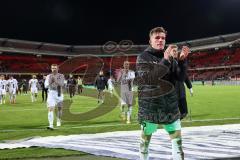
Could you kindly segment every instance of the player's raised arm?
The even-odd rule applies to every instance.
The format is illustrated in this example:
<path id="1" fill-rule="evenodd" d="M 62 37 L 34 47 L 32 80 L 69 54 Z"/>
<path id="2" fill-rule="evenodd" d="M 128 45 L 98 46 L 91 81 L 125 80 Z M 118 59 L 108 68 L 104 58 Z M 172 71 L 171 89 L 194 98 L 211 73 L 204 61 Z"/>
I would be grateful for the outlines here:
<path id="1" fill-rule="evenodd" d="M 44 83 L 45 88 L 49 88 L 49 81 L 50 75 L 47 75 L 46 79 Z"/>
<path id="2" fill-rule="evenodd" d="M 32 82 L 30 78 L 28 85 L 29 91 L 31 87 L 31 82 Z"/>
<path id="3" fill-rule="evenodd" d="M 116 80 L 117 84 L 120 80 L 123 72 L 123 69 L 121 68 L 117 75 L 117 82 Z"/>

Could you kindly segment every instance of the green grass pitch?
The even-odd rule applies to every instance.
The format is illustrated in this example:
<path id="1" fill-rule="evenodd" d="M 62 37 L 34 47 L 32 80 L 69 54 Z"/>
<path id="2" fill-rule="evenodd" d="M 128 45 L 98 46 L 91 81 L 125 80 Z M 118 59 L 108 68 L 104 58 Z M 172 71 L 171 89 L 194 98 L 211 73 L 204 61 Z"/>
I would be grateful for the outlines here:
<path id="1" fill-rule="evenodd" d="M 84 95 L 76 95 L 73 99 L 73 101 L 67 101 L 67 103 L 72 105 L 69 107 L 65 107 L 64 114 L 64 120 L 62 126 L 53 131 L 46 130 L 46 126 L 48 125 L 46 104 L 41 102 L 41 95 L 39 94 L 37 103 L 32 103 L 31 100 L 30 95 L 17 95 L 17 104 L 9 104 L 7 96 L 7 103 L 0 105 L 0 141 L 13 140 L 37 136 L 43 136 L 64 135 L 102 132 L 119 131 L 138 130 L 140 127 L 137 121 L 137 103 L 135 103 L 133 113 L 132 124 L 126 125 L 119 117 L 120 110 L 118 105 L 118 101 L 116 97 L 112 97 L 107 93 L 104 105 L 97 106 L 96 91 L 91 89 L 84 89 Z M 191 111 L 191 120 L 189 115 L 182 123 L 182 127 L 193 126 L 210 125 L 225 124 L 240 123 L 240 86 L 206 86 L 194 85 L 194 96 L 190 97 L 189 92 L 186 88 L 187 96 L 188 106 Z M 55 157 L 56 155 L 65 156 L 90 156 L 89 159 L 101 159 L 87 154 L 75 151 L 68 151 L 61 149 L 30 148 L 29 149 L 0 150 L 0 159 L 23 158 L 30 158 L 43 157 Z M 65 94 L 65 99 L 68 100 L 69 96 Z"/>

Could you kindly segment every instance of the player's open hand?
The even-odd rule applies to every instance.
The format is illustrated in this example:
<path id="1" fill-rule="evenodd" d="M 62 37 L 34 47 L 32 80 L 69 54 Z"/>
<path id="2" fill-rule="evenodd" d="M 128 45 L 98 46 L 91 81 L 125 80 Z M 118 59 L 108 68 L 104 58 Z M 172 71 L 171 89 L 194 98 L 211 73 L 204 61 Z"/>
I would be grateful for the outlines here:
<path id="1" fill-rule="evenodd" d="M 186 59 L 188 55 L 190 52 L 190 51 L 189 47 L 185 46 L 183 46 L 181 51 L 179 59 L 182 60 Z"/>
<path id="2" fill-rule="evenodd" d="M 55 78 L 53 77 L 51 77 L 51 81 L 50 79 L 51 84 L 55 82 Z"/>
<path id="3" fill-rule="evenodd" d="M 171 53 L 174 47 L 174 45 L 169 45 L 165 51 L 164 54 L 164 59 L 169 60 L 170 56 L 171 58 Z"/>

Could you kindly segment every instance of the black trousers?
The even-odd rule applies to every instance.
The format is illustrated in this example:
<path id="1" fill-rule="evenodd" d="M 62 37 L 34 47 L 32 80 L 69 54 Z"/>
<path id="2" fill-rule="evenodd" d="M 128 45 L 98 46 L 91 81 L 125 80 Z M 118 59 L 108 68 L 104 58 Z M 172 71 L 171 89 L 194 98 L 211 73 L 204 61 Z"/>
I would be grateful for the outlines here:
<path id="1" fill-rule="evenodd" d="M 78 85 L 78 94 L 82 93 L 82 89 L 83 89 L 82 85 Z"/>
<path id="2" fill-rule="evenodd" d="M 42 100 L 43 102 L 47 100 L 48 94 L 48 89 L 42 89 Z"/>
<path id="3" fill-rule="evenodd" d="M 71 99 L 75 94 L 75 86 L 69 86 L 69 93 Z"/>
<path id="4" fill-rule="evenodd" d="M 186 117 L 188 113 L 188 109 L 187 104 L 186 97 L 179 99 L 178 104 L 179 102 L 179 110 L 181 115 L 181 119 L 185 118 Z"/>

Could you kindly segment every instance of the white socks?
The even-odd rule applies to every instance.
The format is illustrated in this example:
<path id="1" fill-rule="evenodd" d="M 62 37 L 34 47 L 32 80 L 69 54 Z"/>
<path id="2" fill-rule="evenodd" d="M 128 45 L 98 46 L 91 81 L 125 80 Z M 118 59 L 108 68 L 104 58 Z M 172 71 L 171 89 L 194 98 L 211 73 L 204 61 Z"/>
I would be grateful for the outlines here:
<path id="1" fill-rule="evenodd" d="M 149 155 L 148 151 L 149 149 L 149 145 L 150 141 L 145 140 L 142 138 L 141 137 L 140 144 L 140 150 L 139 148 L 140 156 L 140 160 L 149 160 Z"/>
<path id="2" fill-rule="evenodd" d="M 9 95 L 9 99 L 12 104 L 13 98 L 13 96 L 11 95 Z"/>
<path id="3" fill-rule="evenodd" d="M 31 98 L 32 102 L 34 102 L 38 99 L 37 98 L 36 94 L 31 94 Z"/>
<path id="4" fill-rule="evenodd" d="M 129 122 L 131 117 L 132 111 L 132 106 L 129 106 L 128 109 L 127 115 L 127 119 Z"/>
<path id="5" fill-rule="evenodd" d="M 184 160 L 184 154 L 182 148 L 182 142 L 181 138 L 174 138 L 176 139 L 172 139 L 172 154 L 173 160 Z"/>
<path id="6" fill-rule="evenodd" d="M 49 127 L 52 128 L 53 128 L 54 116 L 54 111 L 49 111 L 48 114 Z M 63 111 L 59 110 L 57 112 L 57 127 L 61 126 L 61 118 L 62 112 Z"/>
<path id="7" fill-rule="evenodd" d="M 60 127 L 61 125 L 62 109 L 63 108 L 58 107 L 57 114 L 57 127 Z"/>
<path id="8" fill-rule="evenodd" d="M 121 109 L 121 114 L 125 116 L 125 112 L 124 107 L 126 106 L 122 105 L 121 104 L 120 111 Z"/>
<path id="9" fill-rule="evenodd" d="M 57 118 L 57 127 L 60 127 L 61 125 L 61 119 Z"/>
<path id="10" fill-rule="evenodd" d="M 182 142 L 181 138 L 176 138 L 171 140 L 172 144 L 172 156 L 173 160 L 184 160 L 184 154 L 182 148 Z M 145 139 L 141 137 L 140 142 L 140 146 L 139 150 L 140 154 L 140 160 L 149 160 L 149 148 L 150 140 L 145 140 Z"/>
<path id="11" fill-rule="evenodd" d="M 53 111 L 49 111 L 48 114 L 49 127 L 53 128 L 54 115 Z"/>

